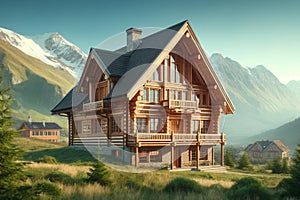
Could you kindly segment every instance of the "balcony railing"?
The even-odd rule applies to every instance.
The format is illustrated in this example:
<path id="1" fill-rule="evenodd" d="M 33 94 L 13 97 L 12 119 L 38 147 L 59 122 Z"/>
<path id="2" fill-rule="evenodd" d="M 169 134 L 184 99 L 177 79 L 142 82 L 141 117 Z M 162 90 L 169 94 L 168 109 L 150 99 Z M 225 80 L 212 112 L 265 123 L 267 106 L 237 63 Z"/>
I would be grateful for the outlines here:
<path id="1" fill-rule="evenodd" d="M 100 101 L 92 102 L 84 104 L 83 105 L 83 110 L 86 111 L 90 111 L 97 110 L 103 108 L 103 102 L 102 100 Z"/>
<path id="2" fill-rule="evenodd" d="M 203 144 L 216 144 L 226 142 L 226 135 L 224 134 L 188 134 L 178 133 L 174 134 L 160 133 L 139 133 L 135 136 L 131 135 L 128 135 L 128 142 L 132 143 L 133 142 L 149 143 L 149 142 L 153 143 L 154 142 L 160 143 L 163 142 L 165 143 L 174 142 L 178 143 L 199 142 Z"/>
<path id="3" fill-rule="evenodd" d="M 175 108 L 182 109 L 196 109 L 197 107 L 197 103 L 196 101 L 184 100 L 179 100 L 169 99 L 168 101 L 164 102 L 164 105 L 169 107 L 171 109 L 177 109 Z"/>

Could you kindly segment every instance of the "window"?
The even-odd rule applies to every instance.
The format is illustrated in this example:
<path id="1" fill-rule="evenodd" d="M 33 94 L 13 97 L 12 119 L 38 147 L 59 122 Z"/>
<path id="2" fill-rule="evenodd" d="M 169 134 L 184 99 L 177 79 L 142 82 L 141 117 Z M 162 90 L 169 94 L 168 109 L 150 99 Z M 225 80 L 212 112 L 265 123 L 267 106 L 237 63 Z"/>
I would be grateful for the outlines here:
<path id="1" fill-rule="evenodd" d="M 176 80 L 175 72 L 176 68 L 176 65 L 175 65 L 173 57 L 171 57 L 171 61 L 170 72 L 170 82 L 175 82 Z"/>
<path id="2" fill-rule="evenodd" d="M 162 157 L 161 156 L 159 153 L 159 151 L 151 151 L 149 152 L 150 162 L 161 162 Z"/>
<path id="3" fill-rule="evenodd" d="M 184 91 L 182 93 L 181 99 L 183 100 L 187 100 L 187 93 L 188 92 Z"/>
<path id="4" fill-rule="evenodd" d="M 168 100 L 169 98 L 169 90 L 165 90 L 164 97 L 165 100 Z"/>
<path id="5" fill-rule="evenodd" d="M 91 120 L 85 120 L 83 121 L 82 122 L 82 134 L 91 134 Z"/>
<path id="6" fill-rule="evenodd" d="M 149 90 L 145 89 L 143 91 L 143 99 L 142 100 L 144 101 L 148 101 L 148 91 Z"/>
<path id="7" fill-rule="evenodd" d="M 201 134 L 207 134 L 208 132 L 210 121 L 208 120 L 204 120 L 202 121 Z"/>
<path id="8" fill-rule="evenodd" d="M 189 161 L 196 161 L 197 159 L 197 153 L 195 149 L 193 149 L 189 151 Z"/>
<path id="9" fill-rule="evenodd" d="M 192 132 L 193 134 L 197 134 L 199 130 L 200 121 L 198 120 L 193 120 L 192 123 Z"/>
<path id="10" fill-rule="evenodd" d="M 147 159 L 147 152 L 145 151 L 143 151 L 139 153 L 139 162 L 142 163 L 147 163 L 148 162 Z"/>
<path id="11" fill-rule="evenodd" d="M 152 80 L 157 81 L 159 81 L 159 74 L 158 70 L 155 70 L 152 76 Z"/>
<path id="12" fill-rule="evenodd" d="M 154 72 L 152 76 L 152 80 L 155 81 L 162 81 L 163 79 L 162 73 L 163 67 L 162 63 Z"/>
<path id="13" fill-rule="evenodd" d="M 159 102 L 160 100 L 160 90 L 154 89 L 150 89 L 150 102 Z"/>
<path id="14" fill-rule="evenodd" d="M 206 94 L 203 94 L 202 97 L 202 105 L 207 105 L 207 98 Z"/>
<path id="15" fill-rule="evenodd" d="M 147 131 L 147 123 L 146 125 L 147 119 L 145 118 L 136 118 L 136 124 L 137 128 L 136 126 L 138 132 L 141 133 L 146 133 Z"/>
<path id="16" fill-rule="evenodd" d="M 167 82 L 169 81 L 169 60 L 167 57 L 164 62 L 164 81 Z"/>
<path id="17" fill-rule="evenodd" d="M 150 132 L 153 133 L 158 133 L 159 131 L 159 119 L 157 118 L 150 118 Z"/>
<path id="18" fill-rule="evenodd" d="M 97 101 L 101 100 L 105 97 L 107 96 L 108 92 L 108 81 L 103 81 L 99 82 L 96 89 L 95 100 Z"/>
<path id="19" fill-rule="evenodd" d="M 111 121 L 112 121 L 111 124 L 112 122 L 111 128 L 112 126 L 112 133 L 121 133 L 122 131 L 122 124 L 123 126 L 122 118 L 120 117 L 114 117 L 116 118 L 112 118 Z"/>

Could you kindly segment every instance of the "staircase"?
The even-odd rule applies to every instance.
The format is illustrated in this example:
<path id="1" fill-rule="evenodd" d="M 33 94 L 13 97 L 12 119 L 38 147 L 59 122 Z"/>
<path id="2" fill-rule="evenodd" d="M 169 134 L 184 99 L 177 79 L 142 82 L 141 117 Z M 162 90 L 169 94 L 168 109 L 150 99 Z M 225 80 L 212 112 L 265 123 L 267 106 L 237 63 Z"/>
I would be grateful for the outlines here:
<path id="1" fill-rule="evenodd" d="M 216 165 L 212 165 L 214 166 L 200 166 L 200 171 L 202 172 L 206 172 L 221 173 L 227 173 L 226 167 L 224 166 Z"/>

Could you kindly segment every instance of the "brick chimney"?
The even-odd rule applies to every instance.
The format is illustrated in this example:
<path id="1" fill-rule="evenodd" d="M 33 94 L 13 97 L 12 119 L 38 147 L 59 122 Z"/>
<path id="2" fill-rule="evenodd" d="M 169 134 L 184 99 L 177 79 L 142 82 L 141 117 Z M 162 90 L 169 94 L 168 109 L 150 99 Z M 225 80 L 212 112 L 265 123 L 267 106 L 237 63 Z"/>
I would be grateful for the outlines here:
<path id="1" fill-rule="evenodd" d="M 127 50 L 128 52 L 133 50 L 136 49 L 141 42 L 142 36 L 142 30 L 140 29 L 134 28 L 130 28 L 126 30 L 127 34 Z"/>

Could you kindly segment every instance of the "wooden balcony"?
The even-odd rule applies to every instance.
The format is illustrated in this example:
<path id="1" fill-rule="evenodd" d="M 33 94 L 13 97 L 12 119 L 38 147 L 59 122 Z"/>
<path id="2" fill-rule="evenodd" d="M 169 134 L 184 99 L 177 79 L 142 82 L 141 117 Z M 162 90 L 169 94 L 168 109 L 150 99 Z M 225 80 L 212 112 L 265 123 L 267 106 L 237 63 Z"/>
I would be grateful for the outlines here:
<path id="1" fill-rule="evenodd" d="M 227 142 L 226 141 L 226 135 L 224 134 L 188 134 L 178 133 L 174 134 L 160 133 L 138 133 L 137 136 L 129 135 L 128 136 L 127 140 L 129 144 L 138 143 L 143 143 L 145 144 L 150 143 L 155 144 L 176 142 L 174 143 L 178 144 L 183 143 L 181 144 L 191 143 L 189 144 L 195 143 L 211 145 L 214 145 Z"/>
<path id="2" fill-rule="evenodd" d="M 83 111 L 89 111 L 98 110 L 102 108 L 103 108 L 103 102 L 102 100 L 100 101 L 92 102 L 84 104 L 83 105 Z"/>
<path id="3" fill-rule="evenodd" d="M 197 103 L 196 101 L 184 100 L 180 100 L 170 99 L 168 100 L 163 102 L 164 107 L 165 106 L 170 108 L 168 109 L 196 109 L 197 107 Z"/>

